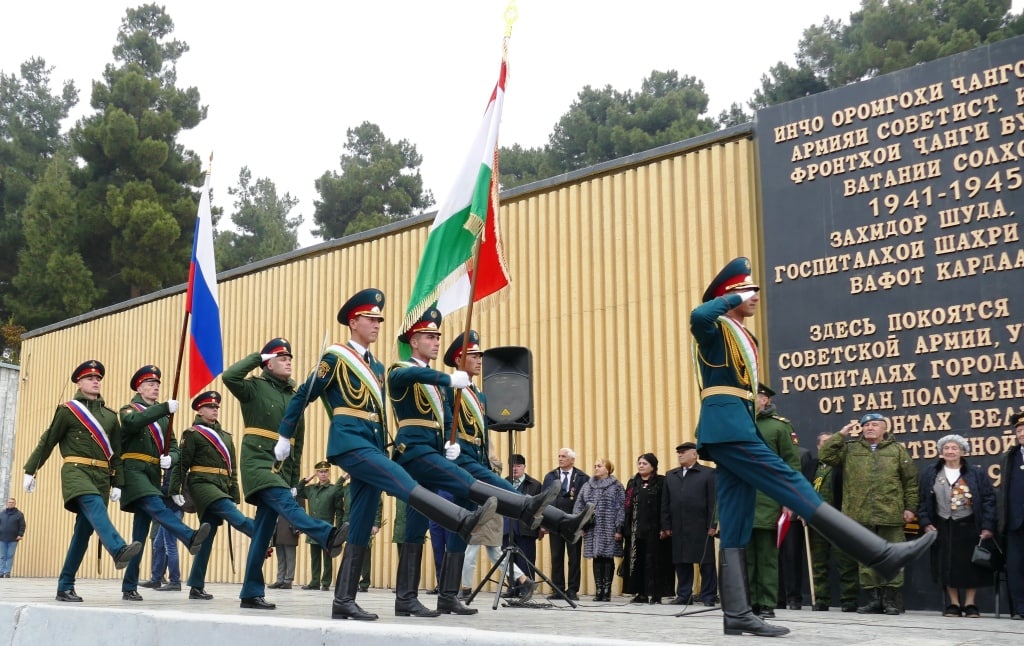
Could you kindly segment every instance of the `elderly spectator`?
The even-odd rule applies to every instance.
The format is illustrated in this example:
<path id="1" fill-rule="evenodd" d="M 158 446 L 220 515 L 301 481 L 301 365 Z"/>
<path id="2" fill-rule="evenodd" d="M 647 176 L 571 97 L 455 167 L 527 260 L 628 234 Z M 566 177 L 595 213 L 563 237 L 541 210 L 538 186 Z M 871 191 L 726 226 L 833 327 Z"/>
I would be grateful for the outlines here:
<path id="1" fill-rule="evenodd" d="M 593 522 L 584 534 L 583 557 L 594 560 L 592 564 L 596 589 L 595 602 L 611 602 L 611 591 L 614 572 L 614 557 L 623 555 L 621 540 L 616 539 L 615 535 L 617 530 L 624 522 L 625 511 L 624 507 L 625 493 L 623 486 L 613 475 L 614 465 L 609 459 L 602 458 L 595 461 L 594 474 L 583 486 L 575 502 L 574 512 L 579 513 L 586 509 L 588 504 L 594 504 L 594 513 Z"/>
<path id="2" fill-rule="evenodd" d="M 675 605 L 691 604 L 694 578 L 694 564 L 699 564 L 701 576 L 700 600 L 706 606 L 714 606 L 717 595 L 717 579 L 714 537 L 717 533 L 715 470 L 698 463 L 696 445 L 689 441 L 676 446 L 679 467 L 666 472 L 661 511 L 662 537 L 671 537 L 672 556 L 677 578 Z"/>
<path id="3" fill-rule="evenodd" d="M 970 467 L 964 457 L 969 451 L 968 442 L 960 435 L 950 434 L 941 438 L 937 444 L 941 457 L 933 468 L 927 469 L 921 477 L 920 486 L 922 496 L 919 521 L 924 530 L 938 532 L 938 537 L 932 549 L 933 573 L 946 590 L 951 604 L 944 611 L 944 616 L 977 618 L 981 615 L 975 603 L 976 588 L 993 584 L 991 573 L 971 563 L 973 548 L 980 540 L 991 539 L 996 528 L 996 505 L 994 488 L 987 474 L 978 466 Z M 959 597 L 963 590 L 963 606 Z"/>
<path id="4" fill-rule="evenodd" d="M 905 447 L 888 434 L 888 420 L 880 413 L 867 413 L 860 419 L 861 435 L 859 440 L 847 441 L 856 425 L 852 423 L 846 425 L 822 446 L 819 458 L 822 462 L 835 466 L 842 466 L 844 471 L 843 512 L 880 537 L 891 543 L 905 542 L 904 525 L 914 520 L 920 501 L 919 474 Z M 890 579 L 886 579 L 874 570 L 862 564 L 860 568 L 860 586 L 869 594 L 870 601 L 856 610 L 861 614 L 898 614 L 897 593 L 905 581 L 902 569 Z"/>
<path id="5" fill-rule="evenodd" d="M 1002 479 L 998 492 L 999 502 L 999 533 L 1001 541 L 1005 546 L 1007 578 L 1011 600 L 1012 620 L 1024 620 L 1024 413 L 1018 413 L 1011 422 L 1017 439 L 1017 445 L 1013 446 L 1003 455 L 1000 463 Z"/>
<path id="6" fill-rule="evenodd" d="M 662 597 L 672 594 L 674 586 L 674 570 L 672 566 L 671 541 L 661 537 L 661 510 L 664 485 L 664 476 L 657 474 L 658 458 L 652 453 L 646 453 L 637 458 L 637 473 L 627 484 L 625 498 L 625 515 L 623 524 L 615 538 L 623 540 L 623 559 L 620 570 L 624 593 L 636 593 L 630 603 L 641 603 L 660 604 Z"/>

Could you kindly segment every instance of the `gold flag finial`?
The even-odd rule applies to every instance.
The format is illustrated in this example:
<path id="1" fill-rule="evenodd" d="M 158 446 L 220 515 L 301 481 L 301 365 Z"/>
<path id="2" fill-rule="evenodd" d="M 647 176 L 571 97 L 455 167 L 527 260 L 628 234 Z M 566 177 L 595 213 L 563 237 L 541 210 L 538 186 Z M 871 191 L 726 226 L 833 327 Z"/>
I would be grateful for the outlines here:
<path id="1" fill-rule="evenodd" d="M 213 156 L 213 151 L 211 150 L 209 157 L 208 165 L 206 171 L 206 175 L 212 174 L 212 165 L 214 154 Z"/>
<path id="2" fill-rule="evenodd" d="M 510 0 L 505 10 L 504 15 L 506 25 L 505 38 L 511 37 L 512 27 L 518 16 L 518 10 L 515 0 Z"/>

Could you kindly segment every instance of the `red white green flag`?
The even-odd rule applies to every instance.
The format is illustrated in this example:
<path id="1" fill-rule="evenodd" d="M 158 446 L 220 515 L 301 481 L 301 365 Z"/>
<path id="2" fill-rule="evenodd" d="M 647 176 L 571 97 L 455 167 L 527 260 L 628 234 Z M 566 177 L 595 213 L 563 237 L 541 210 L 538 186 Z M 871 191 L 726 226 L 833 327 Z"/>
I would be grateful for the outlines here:
<path id="1" fill-rule="evenodd" d="M 498 228 L 498 176 L 497 171 L 498 137 L 507 73 L 507 60 L 503 55 L 498 82 L 494 88 L 472 147 L 452 189 L 430 228 L 426 244 L 401 330 L 408 329 L 427 308 L 435 304 L 445 315 L 469 304 L 472 274 L 470 268 L 477 239 L 482 236 L 478 262 L 479 274 L 472 301 L 477 302 L 507 286 L 509 281 Z M 408 349 L 400 344 L 399 351 L 403 358 L 408 358 Z"/>

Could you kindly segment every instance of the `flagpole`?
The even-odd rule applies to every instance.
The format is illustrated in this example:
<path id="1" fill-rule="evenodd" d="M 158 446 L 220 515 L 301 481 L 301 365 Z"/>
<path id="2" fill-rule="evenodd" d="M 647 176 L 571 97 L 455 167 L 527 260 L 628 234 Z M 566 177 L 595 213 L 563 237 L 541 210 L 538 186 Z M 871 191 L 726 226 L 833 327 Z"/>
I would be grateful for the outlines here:
<path id="1" fill-rule="evenodd" d="M 457 364 L 458 370 L 464 370 L 471 328 L 477 279 L 480 273 L 477 268 L 481 243 L 480 236 L 475 241 L 472 263 L 473 270 L 470 285 L 469 300 L 465 329 L 463 333 L 462 348 Z M 457 430 L 462 401 L 462 393 L 461 389 L 456 389 L 453 407 L 453 420 L 449 435 L 449 441 L 453 446 L 457 441 Z M 497 208 L 493 216 L 497 218 Z M 497 155 L 495 154 L 495 164 Z"/>
<path id="2" fill-rule="evenodd" d="M 180 381 L 181 370 L 183 361 L 183 355 L 190 313 L 186 308 L 180 336 L 175 375 L 171 399 L 177 400 Z M 164 447 L 164 455 L 169 455 L 174 413 L 170 413 L 168 419 L 167 427 L 164 431 L 165 438 Z"/>

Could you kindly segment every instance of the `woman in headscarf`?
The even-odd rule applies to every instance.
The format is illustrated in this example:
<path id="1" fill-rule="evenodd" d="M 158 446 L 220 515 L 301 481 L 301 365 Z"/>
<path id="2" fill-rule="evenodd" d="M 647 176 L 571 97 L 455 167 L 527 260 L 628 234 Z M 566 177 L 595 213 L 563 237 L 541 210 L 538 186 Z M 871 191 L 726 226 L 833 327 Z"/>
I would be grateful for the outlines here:
<path id="1" fill-rule="evenodd" d="M 660 537 L 661 523 L 660 517 L 664 477 L 657 474 L 658 458 L 652 453 L 646 453 L 637 458 L 637 472 L 627 485 L 624 505 L 625 511 L 623 524 L 615 538 L 623 540 L 623 558 L 619 573 L 623 580 L 623 592 L 636 594 L 631 603 L 661 604 L 662 596 L 674 596 L 674 570 L 671 551 L 671 539 Z"/>
<path id="2" fill-rule="evenodd" d="M 920 489 L 922 498 L 919 520 L 925 531 L 939 532 L 932 550 L 932 562 L 933 574 L 946 589 L 950 603 L 942 615 L 950 617 L 979 617 L 980 613 L 975 603 L 976 588 L 993 584 L 992 572 L 974 565 L 971 560 L 974 546 L 980 542 L 991 539 L 996 528 L 996 501 L 993 486 L 987 474 L 978 466 L 970 467 L 964 457 L 970 449 L 967 442 L 961 435 L 951 434 L 941 438 L 936 444 L 941 456 L 933 468 L 927 469 L 922 476 Z M 963 591 L 962 607 L 960 595 Z"/>

